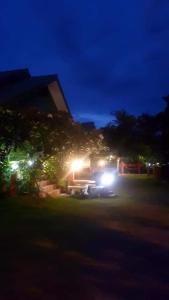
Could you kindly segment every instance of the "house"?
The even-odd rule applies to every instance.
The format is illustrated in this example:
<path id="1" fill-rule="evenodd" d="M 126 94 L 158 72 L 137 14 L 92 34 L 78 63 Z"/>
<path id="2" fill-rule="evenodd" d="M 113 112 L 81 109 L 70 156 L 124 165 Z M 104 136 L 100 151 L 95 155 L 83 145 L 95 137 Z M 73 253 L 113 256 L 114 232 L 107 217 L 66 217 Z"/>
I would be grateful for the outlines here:
<path id="1" fill-rule="evenodd" d="M 0 105 L 4 105 L 11 108 L 19 108 L 24 109 L 35 108 L 41 111 L 50 112 L 62 111 L 70 114 L 70 111 L 58 78 L 57 75 L 39 76 L 32 76 L 28 69 L 19 69 L 21 70 L 16 70 L 0 72 Z"/>

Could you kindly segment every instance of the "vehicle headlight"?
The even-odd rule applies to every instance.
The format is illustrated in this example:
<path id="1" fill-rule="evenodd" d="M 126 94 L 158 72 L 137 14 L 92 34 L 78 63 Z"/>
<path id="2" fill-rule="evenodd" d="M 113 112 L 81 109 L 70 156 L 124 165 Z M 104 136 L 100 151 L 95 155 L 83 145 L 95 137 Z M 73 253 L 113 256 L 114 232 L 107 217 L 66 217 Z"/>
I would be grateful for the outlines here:
<path id="1" fill-rule="evenodd" d="M 110 173 L 104 173 L 101 177 L 101 185 L 106 186 L 108 186 L 112 184 L 115 180 L 115 175 Z"/>

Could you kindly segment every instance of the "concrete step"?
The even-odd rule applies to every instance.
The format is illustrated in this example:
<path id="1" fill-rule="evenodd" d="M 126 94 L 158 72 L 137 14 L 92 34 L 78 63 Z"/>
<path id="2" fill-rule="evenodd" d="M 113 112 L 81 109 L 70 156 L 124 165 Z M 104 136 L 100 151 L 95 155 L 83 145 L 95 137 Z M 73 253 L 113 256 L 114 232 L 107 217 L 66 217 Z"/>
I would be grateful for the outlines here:
<path id="1" fill-rule="evenodd" d="M 42 181 L 38 181 L 37 183 L 39 187 L 39 188 L 44 187 L 45 187 L 45 186 L 50 184 L 49 180 L 40 180 Z"/>
<path id="2" fill-rule="evenodd" d="M 55 189 L 53 190 L 49 192 L 48 191 L 48 196 L 52 197 L 53 198 L 58 197 L 60 194 L 60 189 Z"/>
<path id="3" fill-rule="evenodd" d="M 54 189 L 56 190 L 53 190 L 49 192 L 40 191 L 39 194 L 40 198 L 44 198 L 48 197 L 55 198 L 59 196 L 60 194 L 60 190 L 58 189 Z"/>
<path id="4" fill-rule="evenodd" d="M 55 184 L 51 184 L 49 180 L 43 180 L 38 182 L 39 190 L 39 196 L 42 198 L 49 197 L 47 196 L 54 198 L 58 197 L 60 194 L 60 189 L 57 189 Z"/>
<path id="5" fill-rule="evenodd" d="M 48 184 L 48 185 L 40 187 L 40 190 L 45 192 L 48 193 L 52 191 L 56 188 L 55 184 Z"/>
<path id="6" fill-rule="evenodd" d="M 47 196 L 48 195 L 44 192 L 40 191 L 39 193 L 39 197 L 42 198 L 46 198 Z"/>

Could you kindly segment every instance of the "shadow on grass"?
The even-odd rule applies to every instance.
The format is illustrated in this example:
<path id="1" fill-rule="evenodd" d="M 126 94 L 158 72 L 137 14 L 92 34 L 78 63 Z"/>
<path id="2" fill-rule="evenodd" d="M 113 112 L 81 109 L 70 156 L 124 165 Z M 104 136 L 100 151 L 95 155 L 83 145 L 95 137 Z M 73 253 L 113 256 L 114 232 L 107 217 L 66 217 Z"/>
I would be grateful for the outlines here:
<path id="1" fill-rule="evenodd" d="M 124 176 L 120 176 L 117 185 L 117 193 L 123 197 L 129 197 L 129 199 L 136 202 L 140 202 L 144 203 L 169 207 L 169 185 L 167 182 L 160 180 L 156 179 L 152 176 L 142 175 L 126 175 Z"/>
<path id="2" fill-rule="evenodd" d="M 85 300 L 100 299 L 169 299 L 169 287 L 168 289 L 169 275 L 168 269 L 169 263 L 169 257 L 166 249 L 138 239 L 129 237 L 126 233 L 124 234 L 117 231 L 103 228 L 84 218 L 66 213 L 67 207 L 64 206 L 52 211 L 53 204 L 49 205 L 32 204 L 31 206 L 19 203 L 14 203 L 8 202 L 0 205 L 0 211 L 1 215 L 0 224 L 1 253 L 0 260 L 0 299 L 22 299 L 26 300 L 37 299 L 79 299 Z"/>

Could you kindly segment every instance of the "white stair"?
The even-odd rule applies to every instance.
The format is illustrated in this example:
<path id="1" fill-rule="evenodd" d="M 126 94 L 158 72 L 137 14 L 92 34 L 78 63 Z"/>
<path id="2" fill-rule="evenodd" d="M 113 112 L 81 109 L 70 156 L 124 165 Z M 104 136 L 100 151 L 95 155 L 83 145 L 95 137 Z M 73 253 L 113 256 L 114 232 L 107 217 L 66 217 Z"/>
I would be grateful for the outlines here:
<path id="1" fill-rule="evenodd" d="M 56 185 L 55 184 L 51 184 L 48 180 L 43 180 L 38 182 L 39 191 L 39 195 L 41 198 L 50 197 L 55 198 L 59 196 L 60 194 L 60 190 L 56 188 Z"/>

